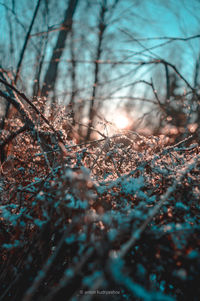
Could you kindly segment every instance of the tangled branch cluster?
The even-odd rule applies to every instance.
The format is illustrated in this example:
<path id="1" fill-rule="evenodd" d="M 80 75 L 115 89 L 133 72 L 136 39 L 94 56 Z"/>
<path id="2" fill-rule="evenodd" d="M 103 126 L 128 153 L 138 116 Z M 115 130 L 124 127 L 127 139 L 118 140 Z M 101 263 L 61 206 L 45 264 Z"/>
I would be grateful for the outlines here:
<path id="1" fill-rule="evenodd" d="M 109 291 L 115 300 L 198 300 L 200 292 L 198 283 L 200 267 L 199 239 L 200 195 L 200 164 L 199 145 L 190 137 L 173 145 L 167 145 L 166 141 L 160 137 L 145 137 L 133 132 L 122 133 L 83 145 L 73 144 L 62 130 L 60 122 L 50 127 L 42 117 L 32 118 L 38 121 L 20 133 L 19 128 L 24 125 L 19 116 L 15 118 L 15 130 L 17 134 L 12 140 L 12 155 L 1 165 L 0 239 L 1 243 L 0 252 L 0 300 L 21 300 L 25 301 L 36 300 L 90 300 L 95 297 L 87 291 L 95 293 L 96 300 L 106 300 L 110 298 Z M 12 137 L 9 131 L 2 134 L 1 146 Z M 37 113 L 33 108 L 31 116 Z"/>

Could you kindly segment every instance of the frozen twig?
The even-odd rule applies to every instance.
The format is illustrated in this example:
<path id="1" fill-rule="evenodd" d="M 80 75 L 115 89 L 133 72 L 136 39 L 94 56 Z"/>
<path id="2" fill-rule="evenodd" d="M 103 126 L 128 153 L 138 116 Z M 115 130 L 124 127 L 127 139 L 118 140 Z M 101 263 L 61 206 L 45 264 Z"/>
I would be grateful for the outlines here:
<path id="1" fill-rule="evenodd" d="M 120 249 L 117 253 L 117 257 L 122 258 L 125 256 L 130 249 L 140 237 L 141 235 L 145 230 L 148 225 L 155 216 L 159 211 L 164 204 L 169 198 L 171 194 L 175 192 L 176 189 L 179 184 L 188 173 L 195 167 L 198 162 L 200 158 L 200 155 L 198 155 L 189 162 L 187 162 L 187 166 L 179 171 L 179 175 L 176 179 L 175 177 L 173 184 L 167 190 L 165 194 L 161 196 L 160 200 L 156 205 L 151 211 L 148 218 L 142 224 L 137 230 L 132 233 L 131 237 Z"/>

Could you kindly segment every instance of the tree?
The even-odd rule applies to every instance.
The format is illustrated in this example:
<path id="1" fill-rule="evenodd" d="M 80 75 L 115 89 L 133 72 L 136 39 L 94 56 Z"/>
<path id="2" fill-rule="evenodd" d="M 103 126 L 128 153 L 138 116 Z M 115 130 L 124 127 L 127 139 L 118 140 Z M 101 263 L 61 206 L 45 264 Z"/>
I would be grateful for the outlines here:
<path id="1" fill-rule="evenodd" d="M 62 23 L 58 36 L 56 44 L 52 52 L 52 55 L 46 72 L 44 78 L 43 85 L 41 93 L 42 96 L 47 96 L 50 92 L 50 91 L 54 92 L 54 90 L 57 78 L 58 72 L 58 67 L 59 61 L 65 48 L 65 43 L 69 33 L 71 30 L 73 22 L 73 16 L 76 10 L 78 2 L 78 0 L 69 0 L 68 6 L 66 9 L 63 23 Z"/>

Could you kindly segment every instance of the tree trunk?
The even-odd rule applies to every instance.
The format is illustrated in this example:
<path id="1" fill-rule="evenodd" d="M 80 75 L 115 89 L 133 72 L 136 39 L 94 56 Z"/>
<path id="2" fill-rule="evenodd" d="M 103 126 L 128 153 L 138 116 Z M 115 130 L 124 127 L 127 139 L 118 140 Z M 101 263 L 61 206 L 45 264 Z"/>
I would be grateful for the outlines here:
<path id="1" fill-rule="evenodd" d="M 104 1 L 101 7 L 99 23 L 98 27 L 99 31 L 98 36 L 98 42 L 96 52 L 95 62 L 94 79 L 93 87 L 92 91 L 92 95 L 90 103 L 89 114 L 89 121 L 87 133 L 86 137 L 86 141 L 90 140 L 90 138 L 92 130 L 93 123 L 95 115 L 94 105 L 97 92 L 98 85 L 99 81 L 99 61 L 101 57 L 102 51 L 102 44 L 104 36 L 105 28 L 106 30 L 105 16 L 107 9 L 107 1 Z"/>
<path id="2" fill-rule="evenodd" d="M 58 64 L 61 57 L 63 53 L 65 46 L 65 44 L 68 34 L 71 30 L 72 25 L 73 21 L 73 16 L 75 12 L 78 2 L 78 0 L 69 0 L 68 8 L 66 10 L 63 24 L 62 24 L 55 47 L 54 47 L 51 59 L 45 75 L 42 89 L 41 94 L 42 96 L 46 96 L 48 95 L 50 91 L 54 91 L 56 81 L 58 73 Z"/>

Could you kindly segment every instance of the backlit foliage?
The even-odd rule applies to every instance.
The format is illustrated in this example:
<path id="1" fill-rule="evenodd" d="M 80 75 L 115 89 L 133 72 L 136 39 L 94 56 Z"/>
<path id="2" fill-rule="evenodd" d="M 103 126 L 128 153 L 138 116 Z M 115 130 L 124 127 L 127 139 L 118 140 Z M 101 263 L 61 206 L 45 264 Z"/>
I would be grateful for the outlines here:
<path id="1" fill-rule="evenodd" d="M 123 131 L 111 137 L 101 138 L 89 143 L 80 143 L 70 138 L 66 129 L 66 124 L 70 123 L 64 110 L 58 107 L 59 114 L 53 116 L 51 120 L 55 133 L 32 108 L 26 107 L 34 123 L 34 129 L 19 134 L 12 141 L 12 151 L 1 166 L 0 245 L 0 300 L 86 300 L 94 300 L 94 295 L 83 295 L 87 291 L 116 291 L 120 292 L 112 297 L 105 295 L 95 295 L 96 300 L 106 300 L 112 298 L 116 300 L 198 300 L 200 293 L 199 283 L 200 271 L 199 229 L 200 207 L 200 177 L 199 144 L 190 136 L 179 142 L 169 144 L 166 136 L 142 136 L 132 131 Z M 2 144 L 12 131 L 16 131 L 23 123 L 17 115 L 10 124 L 8 130 L 2 133 Z M 35 100 L 35 105 L 41 110 L 43 106 L 42 100 Z"/>

